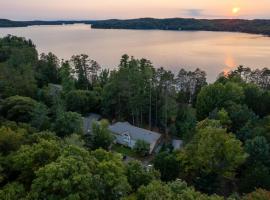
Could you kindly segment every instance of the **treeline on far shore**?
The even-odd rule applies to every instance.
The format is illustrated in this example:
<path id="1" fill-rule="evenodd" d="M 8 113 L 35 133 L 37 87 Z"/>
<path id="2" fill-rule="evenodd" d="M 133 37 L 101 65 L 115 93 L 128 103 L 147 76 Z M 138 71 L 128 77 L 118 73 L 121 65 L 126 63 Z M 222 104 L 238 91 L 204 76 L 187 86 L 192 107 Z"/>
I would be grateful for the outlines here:
<path id="1" fill-rule="evenodd" d="M 147 30 L 151 29 L 164 30 L 185 30 L 200 31 L 198 30 L 207 31 L 217 31 L 236 32 L 240 32 L 257 34 L 270 35 L 270 20 L 264 19 L 247 20 L 243 19 L 204 19 L 182 18 L 168 18 L 164 19 L 146 18 L 139 18 L 139 19 L 117 20 L 119 19 L 101 20 L 85 20 L 75 21 L 77 20 L 65 21 L 61 20 L 57 21 L 13 21 L 5 19 L 0 19 L 0 27 L 22 27 L 34 25 L 52 25 L 71 24 L 80 23 L 91 24 L 92 28 L 109 29 L 136 29 Z"/>

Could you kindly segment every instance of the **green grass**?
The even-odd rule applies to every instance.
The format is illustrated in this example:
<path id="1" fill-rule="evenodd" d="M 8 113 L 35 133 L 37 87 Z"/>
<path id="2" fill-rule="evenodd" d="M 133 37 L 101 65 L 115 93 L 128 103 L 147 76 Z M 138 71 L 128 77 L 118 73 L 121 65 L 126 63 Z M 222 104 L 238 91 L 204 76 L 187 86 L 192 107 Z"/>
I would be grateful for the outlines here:
<path id="1" fill-rule="evenodd" d="M 127 147 L 117 144 L 115 144 L 114 146 L 113 144 L 112 150 L 123 155 L 129 156 L 132 157 L 137 157 L 137 154 L 131 149 Z"/>

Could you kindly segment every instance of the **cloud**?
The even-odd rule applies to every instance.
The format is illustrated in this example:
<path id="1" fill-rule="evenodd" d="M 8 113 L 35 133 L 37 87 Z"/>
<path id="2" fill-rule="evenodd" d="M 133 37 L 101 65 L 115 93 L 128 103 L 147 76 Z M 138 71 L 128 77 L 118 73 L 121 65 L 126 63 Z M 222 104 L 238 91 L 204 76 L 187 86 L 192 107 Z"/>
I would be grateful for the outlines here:
<path id="1" fill-rule="evenodd" d="M 199 9 L 182 9 L 181 11 L 180 9 L 181 16 L 185 17 L 198 18 L 209 18 L 213 19 L 218 18 L 226 18 L 229 16 L 223 15 L 218 14 L 220 13 L 213 13 L 209 14 L 210 11 L 209 10 Z"/>
<path id="2" fill-rule="evenodd" d="M 182 12 L 183 14 L 191 17 L 199 17 L 204 16 L 203 11 L 205 10 L 201 9 L 183 9 Z"/>

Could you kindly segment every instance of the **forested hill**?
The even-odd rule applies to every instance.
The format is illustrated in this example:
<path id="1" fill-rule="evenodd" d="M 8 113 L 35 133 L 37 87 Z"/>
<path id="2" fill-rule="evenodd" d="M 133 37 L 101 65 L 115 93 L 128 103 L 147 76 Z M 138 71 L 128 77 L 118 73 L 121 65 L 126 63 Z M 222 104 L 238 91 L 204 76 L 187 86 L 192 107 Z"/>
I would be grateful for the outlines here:
<path id="1" fill-rule="evenodd" d="M 70 24 L 81 23 L 90 24 L 94 22 L 89 20 L 83 21 L 78 21 L 74 20 L 68 21 L 61 20 L 53 21 L 42 21 L 38 20 L 32 21 L 14 21 L 6 19 L 0 19 L 0 27 L 23 27 L 37 25 L 55 25 Z"/>
<path id="2" fill-rule="evenodd" d="M 255 20 L 231 19 L 202 19 L 180 18 L 157 19 L 151 18 L 139 18 L 141 19 L 118 20 L 119 19 L 104 20 L 92 21 L 94 20 L 71 21 L 13 21 L 4 19 L 0 19 L 0 27 L 20 27 L 34 25 L 51 25 L 70 24 L 79 23 L 92 24 L 92 28 L 117 29 L 147 29 L 170 30 L 194 30 L 217 31 L 241 32 L 259 34 L 270 35 L 270 20 L 257 19 Z"/>
<path id="3" fill-rule="evenodd" d="M 270 35 L 270 20 L 253 20 L 231 19 L 216 19 L 212 20 L 206 19 L 198 19 L 176 18 L 163 19 L 145 18 L 140 19 L 120 20 L 114 20 L 116 19 L 111 20 L 97 21 L 93 23 L 92 27 L 95 28 L 128 29 L 149 29 L 172 30 L 193 30 L 216 31 L 220 31 L 239 32 L 254 33 L 259 34 Z"/>

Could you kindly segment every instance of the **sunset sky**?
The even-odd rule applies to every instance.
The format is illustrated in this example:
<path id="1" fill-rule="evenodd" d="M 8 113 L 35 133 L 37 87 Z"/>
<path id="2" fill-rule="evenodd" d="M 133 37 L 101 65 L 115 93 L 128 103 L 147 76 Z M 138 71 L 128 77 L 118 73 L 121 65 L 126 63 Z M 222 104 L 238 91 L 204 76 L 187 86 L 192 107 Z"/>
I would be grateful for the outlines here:
<path id="1" fill-rule="evenodd" d="M 173 17 L 215 18 L 246 18 L 250 19 L 259 18 L 270 18 L 270 0 L 189 0 L 0 0 L 0 18 L 6 18 L 16 20 L 25 20 L 42 19 L 46 20 L 63 19 L 97 19 L 120 18 L 156 17 L 158 18 Z"/>

